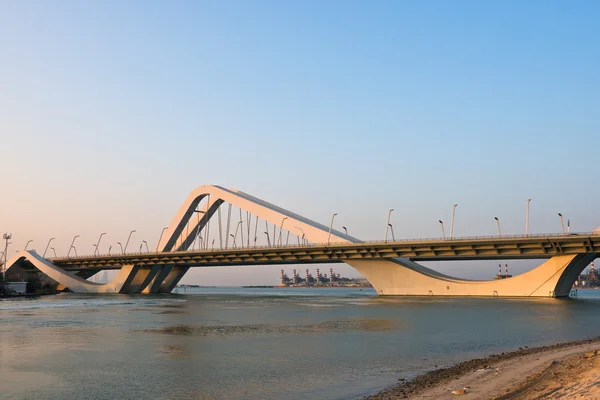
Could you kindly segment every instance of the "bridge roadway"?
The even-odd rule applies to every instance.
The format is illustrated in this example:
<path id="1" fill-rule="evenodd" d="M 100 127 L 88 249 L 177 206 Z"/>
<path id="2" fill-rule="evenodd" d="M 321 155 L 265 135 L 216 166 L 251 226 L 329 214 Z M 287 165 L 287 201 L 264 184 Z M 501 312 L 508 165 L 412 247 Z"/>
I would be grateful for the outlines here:
<path id="1" fill-rule="evenodd" d="M 486 260 L 519 259 L 546 259 L 563 255 L 600 254 L 600 232 L 586 232 L 567 235 L 553 234 L 543 234 L 516 236 L 472 237 L 451 239 L 417 239 L 413 240 L 318 244 L 293 246 L 181 251 L 106 255 L 51 259 L 53 264 L 66 270 L 74 271 L 92 269 L 119 269 L 125 265 L 145 266 L 170 265 L 193 267 L 327 263 L 340 263 L 349 260 L 386 260 L 401 258 L 417 261 Z"/>

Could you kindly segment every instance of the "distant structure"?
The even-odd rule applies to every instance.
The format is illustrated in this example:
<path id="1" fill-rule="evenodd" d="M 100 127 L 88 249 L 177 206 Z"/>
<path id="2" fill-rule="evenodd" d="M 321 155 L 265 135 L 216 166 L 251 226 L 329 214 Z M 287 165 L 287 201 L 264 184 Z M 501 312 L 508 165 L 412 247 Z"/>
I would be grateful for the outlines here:
<path id="1" fill-rule="evenodd" d="M 494 278 L 495 280 L 504 279 L 512 277 L 512 275 L 509 275 L 508 268 L 508 264 L 505 264 L 505 273 L 503 276 L 502 271 L 502 267 L 500 263 L 498 269 L 498 273 Z"/>
<path id="2" fill-rule="evenodd" d="M 372 287 L 366 279 L 341 277 L 339 273 L 335 274 L 332 268 L 329 269 L 329 274 L 321 274 L 320 269 L 316 269 L 314 278 L 307 268 L 305 271 L 305 278 L 299 277 L 295 268 L 292 272 L 292 277 L 290 278 L 282 268 L 280 275 L 281 282 L 279 286 L 282 287 Z"/>

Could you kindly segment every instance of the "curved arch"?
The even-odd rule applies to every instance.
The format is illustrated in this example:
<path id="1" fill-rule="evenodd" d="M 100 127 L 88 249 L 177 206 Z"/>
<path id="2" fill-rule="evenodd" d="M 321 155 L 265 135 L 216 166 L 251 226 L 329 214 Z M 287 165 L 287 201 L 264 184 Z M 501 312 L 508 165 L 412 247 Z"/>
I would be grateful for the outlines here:
<path id="1" fill-rule="evenodd" d="M 24 260 L 28 261 L 37 269 L 58 283 L 63 285 L 76 293 L 95 293 L 99 294 L 108 293 L 118 293 L 129 292 L 132 288 L 132 284 L 131 280 L 135 267 L 131 265 L 123 267 L 112 281 L 106 284 L 101 284 L 88 281 L 55 265 L 35 252 L 36 251 L 25 250 L 19 252 L 7 262 L 7 275 L 11 268 Z"/>
<path id="2" fill-rule="evenodd" d="M 203 228 L 222 203 L 226 202 L 233 205 L 275 225 L 279 226 L 284 218 L 288 219 L 285 224 L 285 229 L 293 234 L 300 236 L 304 235 L 307 240 L 316 243 L 328 242 L 329 227 L 321 224 L 243 192 L 214 185 L 205 185 L 197 188 L 190 193 L 168 227 L 158 246 L 161 251 L 168 251 L 185 250 L 190 246 L 199 230 Z M 184 229 L 199 204 L 206 196 L 208 200 L 201 210 L 203 216 L 188 236 Z M 330 242 L 359 242 L 360 240 L 332 228 Z"/>

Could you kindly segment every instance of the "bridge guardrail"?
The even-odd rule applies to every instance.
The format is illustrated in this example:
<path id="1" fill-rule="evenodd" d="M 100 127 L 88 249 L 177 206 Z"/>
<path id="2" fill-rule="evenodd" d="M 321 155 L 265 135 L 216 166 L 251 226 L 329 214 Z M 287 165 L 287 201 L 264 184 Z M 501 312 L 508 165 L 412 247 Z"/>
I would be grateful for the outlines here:
<path id="1" fill-rule="evenodd" d="M 305 243 L 307 244 L 290 244 L 278 246 L 261 245 L 246 247 L 235 247 L 207 249 L 190 249 L 178 251 L 179 252 L 197 252 L 204 251 L 208 252 L 232 250 L 245 250 L 266 249 L 289 248 L 315 247 L 330 246 L 336 246 L 358 244 L 388 244 L 414 242 L 454 242 L 476 240 L 499 239 L 515 239 L 538 238 L 543 237 L 559 239 L 569 238 L 575 236 L 600 236 L 600 232 L 591 231 L 593 232 L 579 232 L 567 234 L 558 233 L 552 234 L 541 234 L 497 235 L 471 236 L 448 238 L 432 238 L 410 239 L 400 239 L 384 241 L 382 240 L 376 240 L 353 242 Z M 156 250 L 151 252 L 133 252 L 121 254 L 116 253 L 110 254 L 88 255 L 68 258 L 72 259 L 93 259 L 103 257 L 115 257 L 121 255 L 125 256 L 146 255 L 160 253 Z M 48 258 L 48 260 L 59 259 L 64 259 L 68 257 L 57 257 L 53 258 Z"/>

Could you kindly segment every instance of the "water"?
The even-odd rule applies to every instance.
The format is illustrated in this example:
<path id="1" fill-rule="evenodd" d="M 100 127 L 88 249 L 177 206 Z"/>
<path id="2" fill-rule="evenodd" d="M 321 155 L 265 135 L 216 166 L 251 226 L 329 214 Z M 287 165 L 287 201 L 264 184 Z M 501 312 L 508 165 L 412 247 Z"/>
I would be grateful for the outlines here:
<path id="1" fill-rule="evenodd" d="M 532 346 L 600 336 L 600 291 L 579 291 L 579 299 L 499 299 L 412 297 L 376 297 L 371 289 L 275 289 L 200 288 L 168 296 L 85 296 L 66 294 L 30 299 L 0 301 L 0 392 L 3 398 L 20 399 L 43 398 L 80 399 L 136 399 L 143 397 L 163 399 L 355 399 L 392 385 L 401 377 L 409 378 L 426 370 L 483 355 Z"/>

